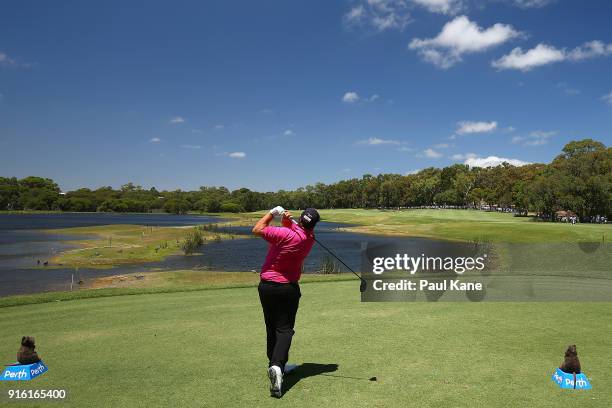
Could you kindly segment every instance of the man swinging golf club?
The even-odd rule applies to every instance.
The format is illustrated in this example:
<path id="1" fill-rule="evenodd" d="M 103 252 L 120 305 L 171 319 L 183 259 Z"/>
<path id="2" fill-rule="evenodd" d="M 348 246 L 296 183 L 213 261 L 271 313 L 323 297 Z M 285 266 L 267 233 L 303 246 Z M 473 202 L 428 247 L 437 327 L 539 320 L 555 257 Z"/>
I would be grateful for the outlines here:
<path id="1" fill-rule="evenodd" d="M 252 232 L 269 242 L 269 249 L 260 274 L 260 283 L 258 287 L 259 296 L 263 310 L 267 336 L 268 377 L 271 383 L 270 390 L 271 396 L 282 397 L 282 382 L 283 376 L 297 367 L 287 364 L 289 351 L 294 333 L 295 319 L 301 294 L 298 282 L 301 275 L 303 261 L 309 253 L 314 243 L 314 228 L 320 218 L 318 213 L 314 208 L 309 208 L 303 211 L 298 222 L 294 222 L 290 212 L 285 210 L 280 205 L 271 210 L 259 220 L 253 228 Z M 281 227 L 269 226 L 274 217 L 281 217 Z"/>

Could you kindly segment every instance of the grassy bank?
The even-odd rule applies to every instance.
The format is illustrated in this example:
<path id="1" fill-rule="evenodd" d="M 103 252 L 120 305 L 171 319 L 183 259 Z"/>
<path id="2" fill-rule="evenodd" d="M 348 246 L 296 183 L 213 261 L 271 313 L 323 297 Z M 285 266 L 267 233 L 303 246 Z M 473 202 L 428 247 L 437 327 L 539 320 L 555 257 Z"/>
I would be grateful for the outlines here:
<path id="1" fill-rule="evenodd" d="M 255 287 L 259 281 L 259 273 L 237 272 L 204 272 L 185 270 L 178 271 L 148 272 L 144 274 L 128 274 L 97 278 L 91 281 L 86 281 L 83 286 L 78 286 L 74 291 L 60 292 L 50 292 L 27 295 L 10 296 L 0 298 L 0 308 L 22 305 L 58 302 L 93 298 L 162 293 L 186 292 L 244 287 Z M 317 274 L 304 274 L 301 281 L 307 283 L 350 280 L 356 280 L 353 276 L 349 274 L 322 275 Z"/>
<path id="2" fill-rule="evenodd" d="M 225 406 L 342 407 L 365 406 L 404 407 L 474 406 L 491 407 L 523 406 L 538 407 L 568 406 L 607 407 L 612 397 L 612 350 L 609 346 L 612 303 L 361 303 L 355 282 L 303 283 L 302 296 L 290 361 L 306 364 L 291 377 L 287 377 L 284 397 L 279 402 L 268 397 L 265 369 L 265 335 L 257 293 L 253 287 L 88 299 L 0 308 L 0 358 L 7 363 L 13 361 L 22 334 L 35 335 L 39 352 L 50 370 L 29 384 L 0 382 L 0 393 L 10 388 L 68 389 L 68 398 L 62 406 L 115 407 L 148 406 Z M 549 378 L 561 361 L 566 345 L 577 343 L 584 371 L 594 385 L 591 391 L 559 390 Z M 573 325 L 566 322 L 578 312 L 580 319 Z M 367 380 L 377 375 L 377 383 Z"/>
<path id="3" fill-rule="evenodd" d="M 153 262 L 162 260 L 167 256 L 181 253 L 180 243 L 194 227 L 160 227 L 133 225 L 105 225 L 101 226 L 93 226 L 47 230 L 51 233 L 88 236 L 88 239 L 73 241 L 72 243 L 80 248 L 59 253 L 49 262 L 53 265 L 61 264 L 70 267 L 107 267 L 123 264 Z M 245 237 L 213 230 L 200 229 L 204 239 L 204 244 L 227 239 L 237 239 Z"/>

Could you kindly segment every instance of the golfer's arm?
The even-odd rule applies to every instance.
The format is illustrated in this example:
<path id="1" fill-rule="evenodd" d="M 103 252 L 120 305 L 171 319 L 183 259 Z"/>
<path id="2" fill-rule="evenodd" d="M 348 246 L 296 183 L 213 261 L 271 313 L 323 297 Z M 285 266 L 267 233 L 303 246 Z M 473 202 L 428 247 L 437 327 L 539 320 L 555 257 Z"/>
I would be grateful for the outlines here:
<path id="1" fill-rule="evenodd" d="M 253 234 L 257 235 L 258 236 L 262 236 L 263 234 L 263 229 L 269 225 L 273 219 L 273 215 L 269 213 L 266 213 L 255 225 L 252 230 Z"/>

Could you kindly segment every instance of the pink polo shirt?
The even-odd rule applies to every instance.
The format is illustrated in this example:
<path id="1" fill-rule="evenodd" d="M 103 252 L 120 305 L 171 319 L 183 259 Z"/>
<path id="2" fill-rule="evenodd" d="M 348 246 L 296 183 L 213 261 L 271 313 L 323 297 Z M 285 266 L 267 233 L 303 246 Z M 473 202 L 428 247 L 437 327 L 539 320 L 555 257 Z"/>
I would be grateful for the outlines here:
<path id="1" fill-rule="evenodd" d="M 314 243 L 314 235 L 312 231 L 308 231 L 293 223 L 290 227 L 285 227 L 267 226 L 262 230 L 264 239 L 270 243 L 267 255 L 261 270 L 260 276 L 262 280 L 283 283 L 296 282 L 300 280 L 302 265 L 304 260 L 309 253 Z"/>

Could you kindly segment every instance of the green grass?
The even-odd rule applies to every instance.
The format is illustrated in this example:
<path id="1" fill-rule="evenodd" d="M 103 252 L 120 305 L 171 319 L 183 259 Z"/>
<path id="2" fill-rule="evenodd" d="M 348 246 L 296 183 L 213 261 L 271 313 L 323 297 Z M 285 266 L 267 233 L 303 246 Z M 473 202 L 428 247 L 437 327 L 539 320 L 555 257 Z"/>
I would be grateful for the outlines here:
<path id="1" fill-rule="evenodd" d="M 119 225 L 108 225 L 55 229 L 46 232 L 70 235 L 88 235 L 94 237 L 89 239 L 73 241 L 79 248 L 62 252 L 51 259 L 51 265 L 59 265 L 71 267 L 92 267 L 102 268 L 117 265 L 160 261 L 170 255 L 181 254 L 180 243 L 187 235 L 192 227 L 156 227 L 136 225 Z M 218 239 L 238 239 L 242 236 L 213 231 L 201 231 L 206 244 Z"/>
<path id="2" fill-rule="evenodd" d="M 51 370 L 31 383 L 0 383 L 0 394 L 9 388 L 68 389 L 67 406 L 212 406 L 313 406 L 445 407 L 568 406 L 607 407 L 612 399 L 612 349 L 608 346 L 612 333 L 612 302 L 466 303 L 359 303 L 358 282 L 348 275 L 305 276 L 291 360 L 308 364 L 289 381 L 290 387 L 280 402 L 267 396 L 264 324 L 256 292 L 257 274 L 180 271 L 146 273 L 144 278 L 107 278 L 88 283 L 85 290 L 0 298 L 0 359 L 7 364 L 13 361 L 22 335 L 35 335 L 40 354 Z M 321 210 L 323 220 L 359 225 L 347 229 L 363 232 L 414 236 L 465 241 L 516 242 L 576 242 L 609 240 L 610 226 L 542 223 L 505 214 L 455 210 Z M 67 264 L 101 265 L 157 259 L 168 254 L 151 251 L 162 242 L 175 242 L 186 230 L 177 228 L 159 228 L 148 232 L 142 226 L 103 226 L 60 230 L 64 233 L 97 233 L 99 238 L 82 242 L 84 249 L 60 255 Z M 594 388 L 590 391 L 559 390 L 549 377 L 561 361 L 567 344 L 577 344 L 583 367 Z M 240 223 L 253 223 L 263 213 L 231 214 Z M 338 370 L 314 375 L 318 368 L 335 364 Z M 113 247 L 107 248 L 108 236 L 113 236 Z M 377 375 L 377 383 L 366 380 Z"/>
<path id="3" fill-rule="evenodd" d="M 339 209 L 337 210 L 320 210 L 321 216 L 324 221 L 349 223 L 358 225 L 347 229 L 353 231 L 377 234 L 400 235 L 463 241 L 516 242 L 536 243 L 541 242 L 594 242 L 609 241 L 611 225 L 589 224 L 570 225 L 565 223 L 536 222 L 532 217 L 514 217 L 510 214 L 469 210 L 409 210 L 395 211 Z"/>
<path id="4" fill-rule="evenodd" d="M 86 281 L 84 287 L 77 287 L 74 291 L 58 292 L 49 292 L 26 295 L 0 297 L 0 308 L 24 305 L 68 301 L 103 297 L 196 291 L 222 289 L 241 287 L 256 287 L 260 280 L 259 273 L 180 270 L 158 272 L 136 273 L 97 278 L 92 281 Z M 306 274 L 302 276 L 301 282 L 321 282 L 351 280 L 355 279 L 351 274 L 344 273 L 334 275 Z M 135 278 L 140 275 L 142 279 Z"/>
<path id="5" fill-rule="evenodd" d="M 357 406 L 418 407 L 506 407 L 510 406 L 551 407 L 567 406 L 606 407 L 612 399 L 612 351 L 610 347 L 612 303 L 360 303 L 356 282 L 303 283 L 301 304 L 290 361 L 312 364 L 288 382 L 294 383 L 280 402 L 269 397 L 267 390 L 264 325 L 255 287 L 97 298 L 0 308 L 0 358 L 6 363 L 12 363 L 22 335 L 35 335 L 39 352 L 50 370 L 32 383 L 0 383 L 2 394 L 9 388 L 68 389 L 69 399 L 61 406 L 116 407 L 147 406 L 351 407 Z M 564 348 L 571 343 L 577 343 L 582 365 L 594 388 L 590 391 L 559 390 L 549 378 L 562 359 Z M 302 377 L 315 372 L 313 364 L 338 364 L 337 371 Z M 377 383 L 366 380 L 377 375 Z"/>
<path id="6" fill-rule="evenodd" d="M 460 241 L 478 241 L 524 243 L 553 242 L 596 242 L 609 241 L 612 226 L 599 224 L 575 224 L 542 222 L 536 221 L 534 217 L 515 217 L 511 214 L 473 210 L 433 209 L 388 210 L 367 209 L 321 209 L 320 211 L 322 221 L 352 224 L 354 226 L 342 228 L 348 231 L 376 234 L 409 236 Z M 222 214 L 223 217 L 233 218 L 232 222 L 243 223 L 254 223 L 266 212 L 254 212 L 237 214 Z M 298 216 L 301 210 L 292 210 L 293 216 Z"/>

